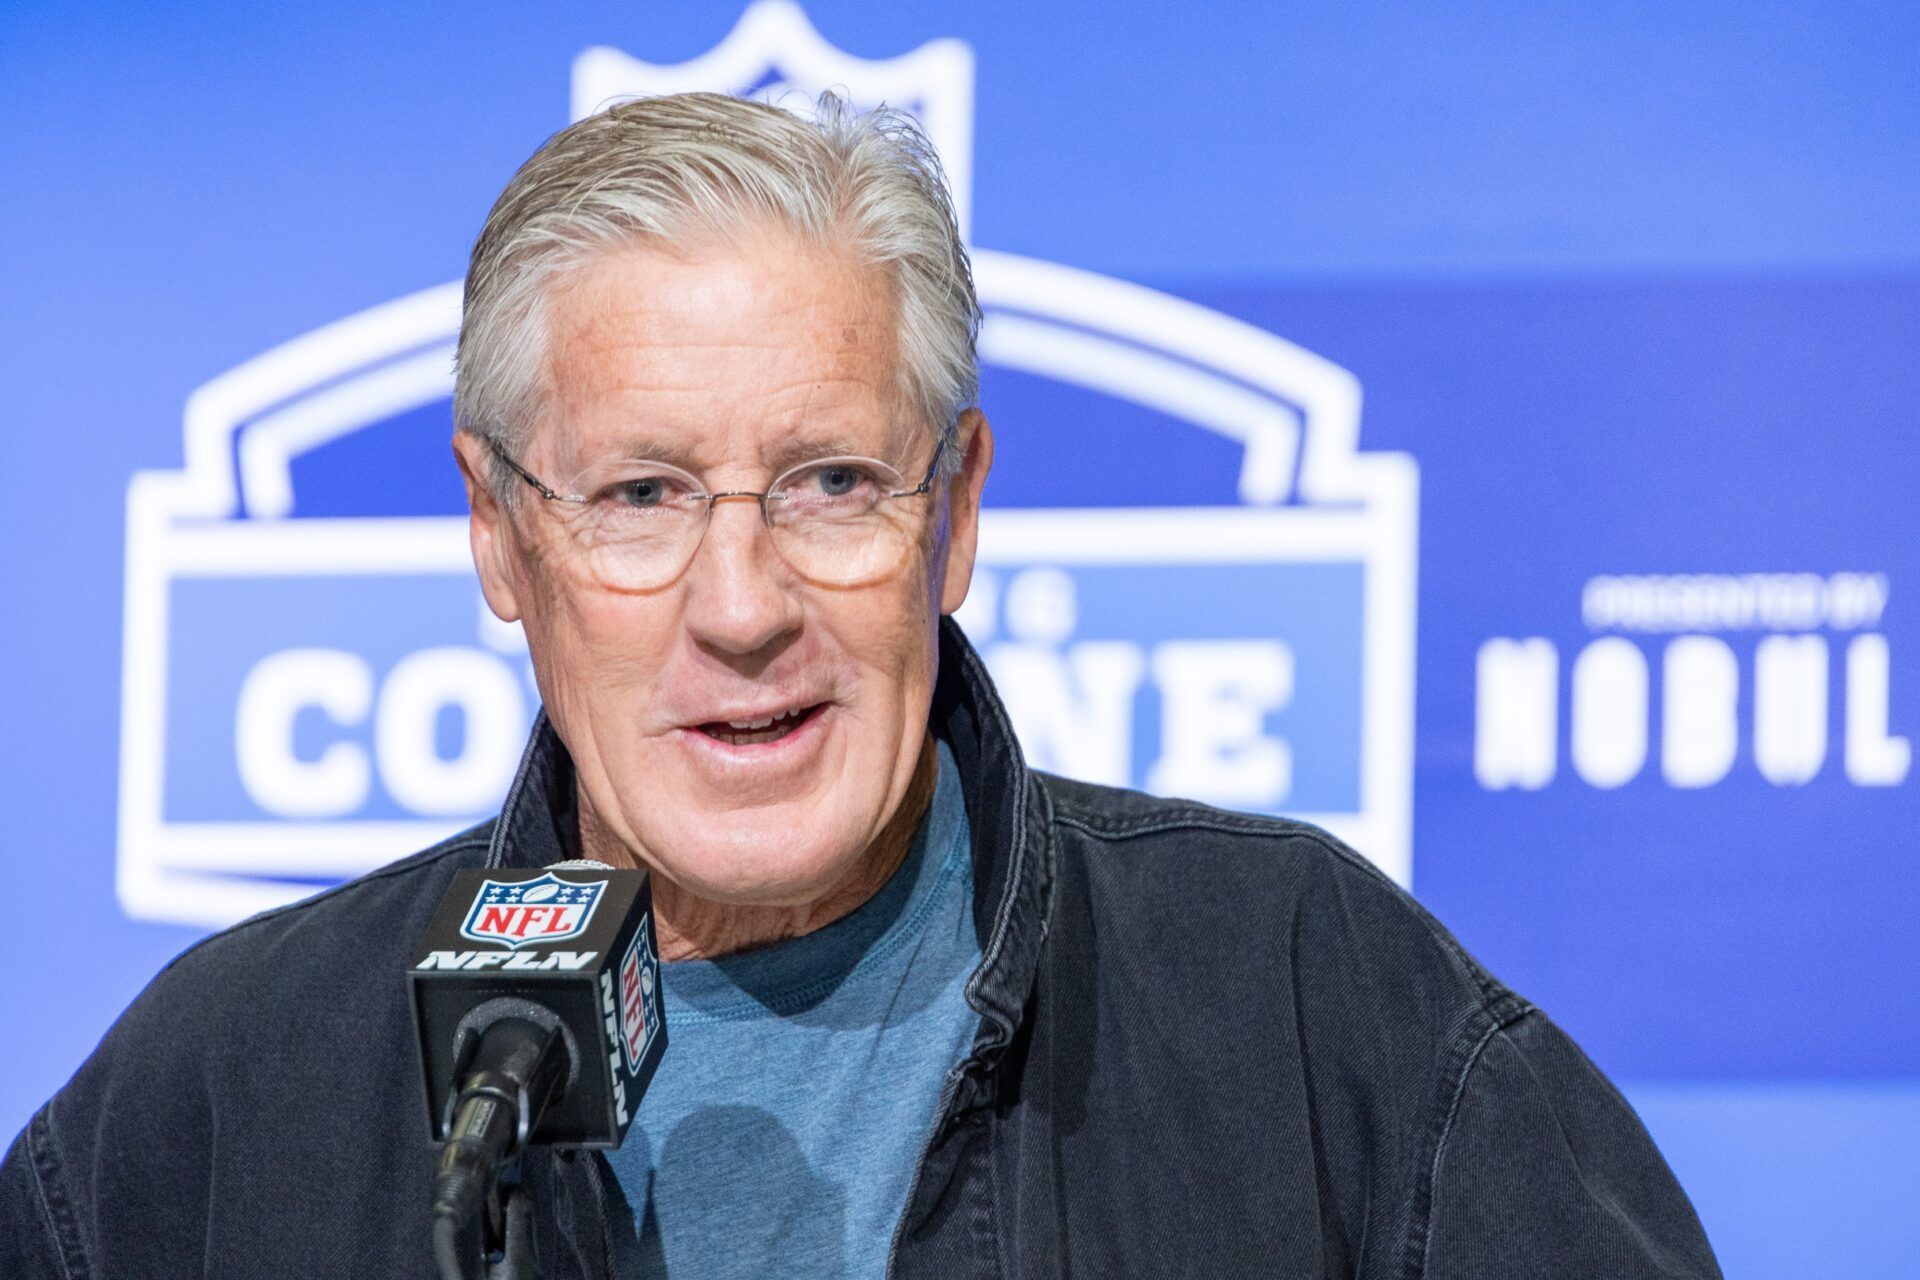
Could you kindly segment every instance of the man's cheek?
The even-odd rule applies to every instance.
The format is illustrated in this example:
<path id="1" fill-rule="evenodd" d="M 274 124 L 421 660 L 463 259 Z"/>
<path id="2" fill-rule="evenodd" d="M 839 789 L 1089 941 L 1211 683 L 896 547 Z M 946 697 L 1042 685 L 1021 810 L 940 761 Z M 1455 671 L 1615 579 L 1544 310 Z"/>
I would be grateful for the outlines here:
<path id="1" fill-rule="evenodd" d="M 595 592 L 569 596 L 564 603 L 562 635 L 558 637 L 570 652 L 581 654 L 581 662 L 608 676 L 625 681 L 636 674 L 656 672 L 670 649 L 671 637 L 664 629 L 661 609 L 609 593 Z"/>
<path id="2" fill-rule="evenodd" d="M 887 618 L 891 635 L 898 639 L 907 640 L 918 638 L 918 630 L 924 627 L 927 604 L 931 600 L 937 609 L 941 575 L 926 557 L 917 557 L 898 579 L 882 585 L 879 594 L 883 594 L 884 599 L 875 601 L 874 612 Z"/>
<path id="3" fill-rule="evenodd" d="M 546 661 L 535 664 L 543 698 L 550 708 L 566 711 L 573 720 L 586 710 L 617 711 L 622 692 L 642 692 L 655 667 L 635 643 L 635 637 L 616 628 L 598 626 L 575 611 L 564 611 L 557 616 L 549 615 L 543 627 L 529 631 L 529 643 L 535 655 L 545 655 Z"/>
<path id="4" fill-rule="evenodd" d="M 916 594 L 902 595 L 896 592 L 849 601 L 850 606 L 836 631 L 839 645 L 861 674 L 864 683 L 874 682 L 882 686 L 895 680 L 913 665 L 912 656 L 927 625 Z M 864 690 L 866 697 L 880 691 L 877 687 Z"/>

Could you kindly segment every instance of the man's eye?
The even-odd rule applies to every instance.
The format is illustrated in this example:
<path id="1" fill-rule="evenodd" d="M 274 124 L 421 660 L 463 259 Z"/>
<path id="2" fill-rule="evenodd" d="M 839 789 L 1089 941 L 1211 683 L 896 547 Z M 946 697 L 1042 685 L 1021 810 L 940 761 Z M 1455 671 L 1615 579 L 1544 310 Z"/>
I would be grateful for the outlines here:
<path id="1" fill-rule="evenodd" d="M 666 476 L 641 476 L 620 481 L 610 487 L 606 495 L 616 506 L 640 509 L 656 508 L 674 502 L 681 494 L 682 487 Z"/>
<path id="2" fill-rule="evenodd" d="M 842 496 L 853 491 L 863 478 L 862 473 L 852 466 L 837 465 L 823 468 L 819 471 L 819 486 L 822 492 L 829 496 Z"/>
<path id="3" fill-rule="evenodd" d="M 809 468 L 789 490 L 798 498 L 814 500 L 853 497 L 872 487 L 873 478 L 865 468 L 853 463 L 831 462 Z"/>

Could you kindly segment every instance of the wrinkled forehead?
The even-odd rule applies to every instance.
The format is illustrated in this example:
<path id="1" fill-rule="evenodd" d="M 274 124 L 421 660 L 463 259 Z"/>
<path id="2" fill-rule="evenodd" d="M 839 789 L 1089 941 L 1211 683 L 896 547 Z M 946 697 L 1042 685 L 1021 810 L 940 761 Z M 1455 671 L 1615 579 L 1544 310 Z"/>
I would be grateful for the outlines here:
<path id="1" fill-rule="evenodd" d="M 785 236 L 767 236 L 679 251 L 638 245 L 598 256 L 561 278 L 546 294 L 546 409 L 531 450 L 560 468 L 589 466 L 610 458 L 643 457 L 700 472 L 722 467 L 771 469 L 827 454 L 857 454 L 907 462 L 923 432 L 907 409 L 899 363 L 898 306 L 884 273 Z"/>

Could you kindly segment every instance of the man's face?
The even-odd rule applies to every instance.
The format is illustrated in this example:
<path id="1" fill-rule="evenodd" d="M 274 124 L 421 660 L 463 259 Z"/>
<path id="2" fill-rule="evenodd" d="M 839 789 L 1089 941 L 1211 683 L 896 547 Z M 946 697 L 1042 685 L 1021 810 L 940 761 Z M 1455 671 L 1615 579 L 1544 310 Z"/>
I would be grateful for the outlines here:
<path id="1" fill-rule="evenodd" d="M 971 412 L 962 422 L 967 467 L 923 497 L 898 498 L 915 540 L 897 573 L 854 587 L 826 587 L 798 576 L 778 554 L 753 500 L 719 501 L 687 570 L 657 590 L 618 593 L 597 583 L 579 557 L 566 506 L 534 495 L 506 513 L 487 494 L 485 451 L 464 433 L 457 442 L 474 509 L 473 544 L 488 600 L 500 617 L 523 621 L 547 711 L 578 767 L 584 820 L 690 893 L 721 903 L 799 905 L 819 900 L 848 878 L 902 801 L 922 747 L 935 669 L 938 618 L 961 604 L 971 574 L 978 498 L 992 447 L 983 419 Z M 634 456 L 674 464 L 714 491 L 759 490 L 794 463 L 844 453 L 880 459 L 915 483 L 933 458 L 934 437 L 898 396 L 896 306 L 882 276 L 772 233 L 690 254 L 637 247 L 604 256 L 570 276 L 548 296 L 548 412 L 520 462 L 562 493 L 581 472 Z M 798 712 L 763 730 L 740 733 L 732 727 Z"/>

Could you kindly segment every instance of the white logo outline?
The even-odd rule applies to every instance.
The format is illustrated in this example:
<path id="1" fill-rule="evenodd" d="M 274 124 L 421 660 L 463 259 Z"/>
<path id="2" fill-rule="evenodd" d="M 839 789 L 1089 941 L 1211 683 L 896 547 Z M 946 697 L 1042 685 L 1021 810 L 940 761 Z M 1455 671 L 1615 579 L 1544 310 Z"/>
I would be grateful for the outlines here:
<path id="1" fill-rule="evenodd" d="M 983 311 L 980 359 L 1140 403 L 1241 443 L 1240 508 L 987 511 L 979 548 L 983 565 L 1030 560 L 1036 546 L 1055 564 L 1358 558 L 1364 565 L 1358 810 L 1352 813 L 1293 813 L 1346 839 L 1402 884 L 1410 882 L 1418 468 L 1409 454 L 1358 451 L 1360 385 L 1349 371 L 1274 334 L 1211 309 L 1139 285 L 1062 265 L 974 247 L 973 266 Z M 302 896 L 301 887 L 243 878 L 266 861 L 284 874 L 353 875 L 442 838 L 466 823 L 446 820 L 163 822 L 169 584 L 184 577 L 248 574 L 439 574 L 471 568 L 463 517 L 361 517 L 293 520 L 292 459 L 384 416 L 450 396 L 461 287 L 456 280 L 374 307 L 287 342 L 205 383 L 186 403 L 184 469 L 136 473 L 128 491 L 117 888 L 124 909 L 133 917 L 217 926 Z M 575 106 L 646 92 L 758 81 L 777 66 L 786 86 L 810 93 L 837 86 L 863 103 L 918 92 L 965 219 L 971 180 L 972 52 L 958 40 L 937 40 L 894 60 L 857 60 L 825 43 L 793 0 L 756 0 L 721 46 L 690 62 L 661 68 L 602 47 L 575 59 Z"/>

